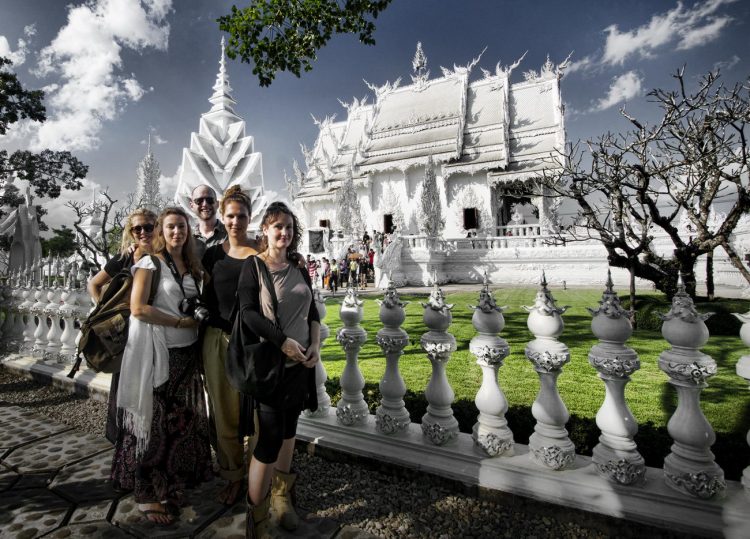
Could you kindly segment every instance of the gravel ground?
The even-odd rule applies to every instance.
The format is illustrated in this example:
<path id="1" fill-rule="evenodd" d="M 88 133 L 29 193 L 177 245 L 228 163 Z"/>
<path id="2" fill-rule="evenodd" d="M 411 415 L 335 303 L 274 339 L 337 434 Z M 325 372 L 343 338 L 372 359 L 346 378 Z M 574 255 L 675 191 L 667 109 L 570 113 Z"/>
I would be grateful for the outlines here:
<path id="1" fill-rule="evenodd" d="M 543 506 L 524 505 L 512 506 L 459 493 L 437 478 L 380 471 L 373 464 L 336 462 L 298 450 L 295 463 L 301 479 L 297 486 L 297 497 L 299 505 L 309 511 L 365 530 L 377 536 L 390 538 L 403 537 L 448 539 L 453 538 L 558 538 L 655 537 L 670 538 L 678 536 L 665 531 L 630 523 L 623 529 L 622 522 Z M 37 413 L 90 433 L 102 435 L 106 416 L 106 404 L 23 378 L 0 366 L 0 402 L 23 405 Z"/>

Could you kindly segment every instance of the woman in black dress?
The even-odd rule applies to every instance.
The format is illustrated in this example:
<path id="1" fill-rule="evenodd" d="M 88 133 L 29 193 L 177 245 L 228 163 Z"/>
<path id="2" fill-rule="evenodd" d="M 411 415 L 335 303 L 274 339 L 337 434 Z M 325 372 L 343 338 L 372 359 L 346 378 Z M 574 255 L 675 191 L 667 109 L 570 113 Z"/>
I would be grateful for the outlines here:
<path id="1" fill-rule="evenodd" d="M 297 423 L 301 411 L 306 408 L 317 409 L 314 368 L 320 357 L 320 322 L 308 273 L 294 262 L 294 254 L 300 238 L 300 228 L 296 217 L 284 203 L 276 202 L 268 206 L 261 223 L 263 235 L 258 257 L 250 257 L 243 264 L 238 290 L 242 320 L 249 339 L 260 337 L 278 347 L 283 354 L 284 368 L 283 380 L 278 390 L 272 395 L 254 403 L 258 418 L 258 438 L 249 467 L 248 482 L 248 537 L 262 536 L 268 532 L 271 525 L 268 515 L 271 500 L 283 528 L 293 529 L 297 526 L 298 520 L 291 502 L 291 490 L 296 478 L 291 469 Z M 269 271 L 277 302 L 275 313 L 270 293 L 261 282 L 264 266 Z M 273 497 L 269 496 L 273 476 Z"/>

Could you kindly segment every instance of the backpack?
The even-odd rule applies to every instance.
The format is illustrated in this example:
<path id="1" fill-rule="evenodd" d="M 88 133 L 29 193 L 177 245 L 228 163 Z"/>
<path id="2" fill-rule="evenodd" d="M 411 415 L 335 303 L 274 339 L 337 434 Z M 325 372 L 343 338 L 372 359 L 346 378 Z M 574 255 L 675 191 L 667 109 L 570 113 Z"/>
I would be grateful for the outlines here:
<path id="1" fill-rule="evenodd" d="M 81 325 L 81 333 L 74 365 L 67 377 L 72 379 L 80 366 L 83 356 L 90 368 L 97 372 L 118 373 L 120 369 L 124 350 L 127 342 L 130 312 L 129 305 L 133 279 L 130 264 L 120 270 L 112 279 L 104 291 L 97 305 Z M 152 304 L 160 281 L 161 265 L 156 257 L 150 255 L 156 267 L 151 283 L 148 304 Z"/>

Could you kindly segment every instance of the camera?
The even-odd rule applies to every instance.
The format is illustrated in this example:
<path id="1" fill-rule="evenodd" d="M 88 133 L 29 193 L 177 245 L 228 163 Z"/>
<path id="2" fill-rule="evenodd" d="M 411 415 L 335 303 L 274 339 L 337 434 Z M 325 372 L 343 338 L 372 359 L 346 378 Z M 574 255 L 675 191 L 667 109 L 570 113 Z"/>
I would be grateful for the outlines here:
<path id="1" fill-rule="evenodd" d="M 184 298 L 179 305 L 179 309 L 181 313 L 191 317 L 200 323 L 203 323 L 209 316 L 209 312 L 205 305 L 200 301 L 199 297 Z"/>

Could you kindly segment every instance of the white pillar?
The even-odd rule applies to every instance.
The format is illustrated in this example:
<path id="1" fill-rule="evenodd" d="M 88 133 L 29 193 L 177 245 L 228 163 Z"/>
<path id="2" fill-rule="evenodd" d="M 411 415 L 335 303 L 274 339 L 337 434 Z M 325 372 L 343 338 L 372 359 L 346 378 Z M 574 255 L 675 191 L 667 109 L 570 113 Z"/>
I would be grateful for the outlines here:
<path id="1" fill-rule="evenodd" d="M 750 312 L 743 315 L 735 313 L 735 316 L 743 322 L 740 333 L 740 336 L 745 346 L 750 347 Z M 743 355 L 738 361 L 736 367 L 736 371 L 739 376 L 745 379 L 745 381 L 750 385 L 750 355 Z M 750 499 L 750 465 L 743 470 L 742 482 L 746 494 Z M 747 443 L 750 444 L 750 429 L 747 435 Z"/>
<path id="2" fill-rule="evenodd" d="M 386 359 L 386 368 L 379 385 L 382 397 L 381 402 L 376 411 L 376 429 L 385 434 L 391 434 L 400 432 L 406 429 L 411 421 L 403 399 L 406 392 L 406 386 L 399 370 L 399 358 L 403 353 L 403 349 L 409 342 L 408 334 L 400 327 L 405 319 L 404 306 L 409 303 L 401 301 L 392 280 L 386 289 L 383 301 L 377 300 L 380 306 L 379 317 L 384 327 L 377 332 L 376 342 L 381 347 Z"/>
<path id="3" fill-rule="evenodd" d="M 337 334 L 337 340 L 345 350 L 346 358 L 346 364 L 340 380 L 342 395 L 337 407 L 336 415 L 339 422 L 346 426 L 365 423 L 369 414 L 369 410 L 362 391 L 366 383 L 358 365 L 358 354 L 367 337 L 367 333 L 359 324 L 363 317 L 363 301 L 359 300 L 356 289 L 349 288 L 344 298 L 340 312 L 340 317 L 344 325 Z"/>
<path id="4" fill-rule="evenodd" d="M 45 315 L 50 319 L 50 327 L 46 335 L 47 345 L 44 354 L 44 359 L 48 359 L 57 362 L 60 360 L 60 351 L 62 347 L 62 342 L 61 338 L 63 333 L 60 323 L 60 314 L 59 310 L 61 302 L 62 287 L 50 288 L 47 295 L 48 303 L 44 311 Z"/>
<path id="5" fill-rule="evenodd" d="M 330 397 L 327 393 L 325 383 L 327 379 L 327 373 L 322 357 L 315 367 L 315 379 L 318 407 L 316 411 L 306 410 L 302 413 L 307 417 L 327 417 L 329 412 L 331 401 Z M 330 328 L 323 322 L 327 313 L 325 303 L 325 299 L 316 286 L 313 291 L 316 307 L 320 320 L 320 338 L 321 346 L 330 334 Z"/>
<path id="6" fill-rule="evenodd" d="M 474 310 L 471 323 L 479 334 L 471 339 L 469 350 L 477 359 L 477 364 L 482 368 L 483 380 L 475 399 L 476 406 L 479 411 L 477 423 L 473 426 L 472 435 L 475 444 L 491 457 L 502 456 L 512 456 L 514 452 L 514 442 L 513 435 L 507 424 L 505 417 L 508 407 L 508 402 L 497 381 L 498 370 L 509 353 L 508 343 L 496 334 L 501 332 L 505 324 L 502 312 L 505 307 L 498 307 L 490 290 L 486 272 L 483 288 L 480 292 L 478 305 L 469 307 Z"/>
<path id="7" fill-rule="evenodd" d="M 532 363 L 540 379 L 540 390 L 532 406 L 532 414 L 536 420 L 534 431 L 529 440 L 530 457 L 537 463 L 554 470 L 560 470 L 572 464 L 575 459 L 575 448 L 568 435 L 565 425 L 569 418 L 569 413 L 558 392 L 557 379 L 562 370 L 563 365 L 571 359 L 568 347 L 556 339 L 563 333 L 564 325 L 561 315 L 568 307 L 558 308 L 553 297 L 547 288 L 546 279 L 543 272 L 540 289 L 537 293 L 534 306 L 525 308 L 529 313 L 527 327 L 536 338 L 529 342 L 525 350 L 525 355 Z"/>
<path id="8" fill-rule="evenodd" d="M 630 380 L 630 375 L 640 368 L 640 362 L 635 351 L 625 346 L 625 342 L 632 334 L 632 326 L 629 319 L 629 313 L 621 306 L 619 298 L 614 290 L 609 270 L 606 286 L 598 309 L 588 309 L 593 316 L 591 327 L 594 335 L 599 339 L 599 343 L 593 346 L 588 356 L 589 362 L 598 372 L 605 385 L 605 399 L 596 416 L 596 423 L 602 433 L 597 444 L 593 450 L 593 461 L 599 474 L 617 483 L 627 485 L 638 483 L 643 479 L 645 472 L 645 461 L 638 451 L 634 439 L 638 429 L 637 422 L 627 406 L 624 395 L 625 386 Z"/>
<path id="9" fill-rule="evenodd" d="M 27 284 L 22 295 L 23 301 L 20 306 L 20 310 L 23 315 L 24 326 L 23 335 L 23 342 L 19 351 L 25 353 L 32 353 L 34 346 L 35 338 L 35 334 L 37 327 L 37 320 L 32 309 L 35 303 L 35 290 L 31 282 L 27 280 Z"/>
<path id="10" fill-rule="evenodd" d="M 677 389 L 678 405 L 667 426 L 668 431 L 674 442 L 664 462 L 665 482 L 674 489 L 699 498 L 707 499 L 724 492 L 726 485 L 723 471 L 715 462 L 710 448 L 715 441 L 715 433 L 700 408 L 700 393 L 707 385 L 706 380 L 716 374 L 717 368 L 713 358 L 698 351 L 709 339 L 709 333 L 704 322 L 711 314 L 698 314 L 680 276 L 678 290 L 673 298 L 671 310 L 661 317 L 663 321 L 662 334 L 672 347 L 659 355 L 659 366 L 669 377 L 669 383 Z"/>
<path id="11" fill-rule="evenodd" d="M 426 399 L 428 403 L 427 412 L 423 417 L 421 427 L 424 435 L 435 445 L 442 445 L 456 438 L 458 431 L 458 423 L 453 414 L 451 406 L 455 396 L 454 392 L 448 381 L 445 371 L 445 366 L 451 355 L 456 349 L 456 342 L 454 336 L 446 332 L 452 320 L 451 310 L 454 305 L 445 303 L 444 295 L 435 278 L 435 285 L 427 303 L 421 303 L 424 309 L 423 321 L 429 330 L 421 336 L 420 342 L 432 365 L 432 373 L 425 392 Z"/>

